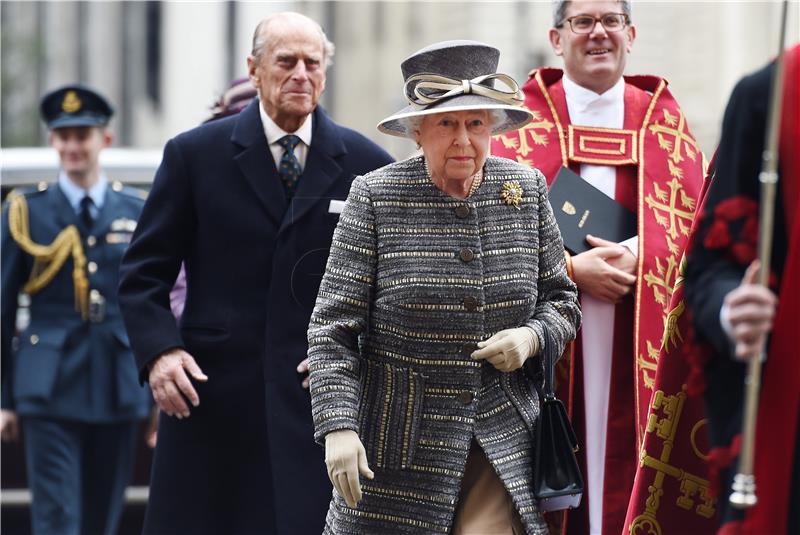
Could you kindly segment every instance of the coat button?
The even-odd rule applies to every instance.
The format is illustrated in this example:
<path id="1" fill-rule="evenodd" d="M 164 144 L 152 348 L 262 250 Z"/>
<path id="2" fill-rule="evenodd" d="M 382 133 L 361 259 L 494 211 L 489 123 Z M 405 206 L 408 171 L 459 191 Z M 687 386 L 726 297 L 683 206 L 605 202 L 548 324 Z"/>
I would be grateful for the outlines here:
<path id="1" fill-rule="evenodd" d="M 478 306 L 478 300 L 472 296 L 468 296 L 463 299 L 463 305 L 467 311 L 475 311 Z"/>
<path id="2" fill-rule="evenodd" d="M 463 262 L 468 263 L 472 261 L 474 259 L 475 255 L 473 251 L 469 248 L 464 248 L 460 250 L 459 255 L 460 258 Z"/>
<path id="3" fill-rule="evenodd" d="M 455 213 L 457 217 L 463 219 L 468 217 L 470 213 L 470 210 L 468 206 L 464 205 L 459 205 L 459 206 L 455 208 Z"/>
<path id="4" fill-rule="evenodd" d="M 97 242 L 97 238 L 94 236 L 88 236 L 86 240 L 87 246 L 90 247 L 90 248 L 95 246 Z"/>
<path id="5" fill-rule="evenodd" d="M 463 356 L 469 356 L 475 351 L 478 349 L 477 344 L 473 342 L 470 342 L 463 344 L 461 352 L 462 351 Z"/>
<path id="6" fill-rule="evenodd" d="M 458 401 L 465 405 L 469 405 L 473 401 L 474 397 L 473 393 L 470 391 L 464 391 L 460 393 L 457 396 Z"/>
<path id="7" fill-rule="evenodd" d="M 31 345 L 35 345 L 38 344 L 39 340 L 39 336 L 35 334 L 32 334 L 30 337 L 30 341 Z"/>
<path id="8" fill-rule="evenodd" d="M 89 274 L 93 274 L 97 272 L 98 267 L 96 263 L 94 262 L 89 262 L 87 266 L 87 267 Z"/>

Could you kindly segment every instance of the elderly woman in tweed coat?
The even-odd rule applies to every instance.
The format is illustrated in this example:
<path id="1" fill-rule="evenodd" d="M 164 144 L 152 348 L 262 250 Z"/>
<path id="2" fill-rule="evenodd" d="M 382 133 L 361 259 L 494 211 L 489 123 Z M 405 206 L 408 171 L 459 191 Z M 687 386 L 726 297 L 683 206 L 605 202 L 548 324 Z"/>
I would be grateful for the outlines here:
<path id="1" fill-rule="evenodd" d="M 424 153 L 355 179 L 335 233 L 326 270 L 309 328 L 310 384 L 316 439 L 325 445 L 329 475 L 335 487 L 324 534 L 452 533 L 457 534 L 536 534 L 548 533 L 531 488 L 532 432 L 540 406 L 534 385 L 522 364 L 540 366 L 538 355 L 545 325 L 557 338 L 560 351 L 574 337 L 580 320 L 576 289 L 566 274 L 562 241 L 548 200 L 546 182 L 540 172 L 488 155 L 490 135 L 521 127 L 530 120 L 514 80 L 497 72 L 498 49 L 472 41 L 449 41 L 424 48 L 402 63 L 409 106 L 378 125 L 384 133 L 415 138 Z M 494 88 L 494 80 L 504 83 L 510 90 Z"/>

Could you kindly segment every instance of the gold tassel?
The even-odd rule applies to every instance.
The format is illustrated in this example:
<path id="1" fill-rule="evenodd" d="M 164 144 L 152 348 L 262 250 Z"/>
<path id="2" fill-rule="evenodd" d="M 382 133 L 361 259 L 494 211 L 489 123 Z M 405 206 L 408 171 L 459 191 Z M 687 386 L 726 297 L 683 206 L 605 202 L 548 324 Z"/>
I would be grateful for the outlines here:
<path id="1" fill-rule="evenodd" d="M 11 199 L 9 209 L 9 229 L 12 237 L 23 251 L 31 255 L 34 259 L 34 265 L 28 280 L 23 288 L 24 292 L 32 295 L 40 291 L 50 283 L 65 263 L 68 257 L 72 256 L 74 265 L 73 274 L 73 281 L 75 292 L 75 306 L 83 319 L 88 318 L 88 301 L 89 283 L 85 272 L 86 258 L 83 250 L 79 231 L 74 225 L 70 225 L 61 231 L 50 245 L 35 244 L 30 237 L 28 208 L 24 195 L 19 195 Z"/>

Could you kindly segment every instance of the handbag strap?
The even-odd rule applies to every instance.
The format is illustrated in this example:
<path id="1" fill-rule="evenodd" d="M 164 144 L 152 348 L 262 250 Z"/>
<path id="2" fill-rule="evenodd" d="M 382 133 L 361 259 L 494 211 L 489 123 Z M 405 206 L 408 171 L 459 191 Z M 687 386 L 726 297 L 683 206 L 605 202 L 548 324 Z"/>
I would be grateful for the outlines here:
<path id="1" fill-rule="evenodd" d="M 544 371 L 544 388 L 543 393 L 546 400 L 555 399 L 554 386 L 554 368 L 559 356 L 557 353 L 557 346 L 555 338 L 550 327 L 542 322 L 541 325 L 543 336 L 541 352 Z"/>

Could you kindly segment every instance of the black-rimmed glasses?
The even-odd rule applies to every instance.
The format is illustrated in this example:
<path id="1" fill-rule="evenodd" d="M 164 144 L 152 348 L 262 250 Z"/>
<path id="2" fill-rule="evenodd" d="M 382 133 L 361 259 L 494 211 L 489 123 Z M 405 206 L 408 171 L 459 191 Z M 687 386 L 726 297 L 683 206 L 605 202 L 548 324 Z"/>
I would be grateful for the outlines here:
<path id="1" fill-rule="evenodd" d="M 598 17 L 583 14 L 567 18 L 556 27 L 560 28 L 564 26 L 564 22 L 568 22 L 572 31 L 577 34 L 590 34 L 598 21 L 607 32 L 617 32 L 622 30 L 629 24 L 629 19 L 627 15 L 622 13 L 608 13 Z"/>

